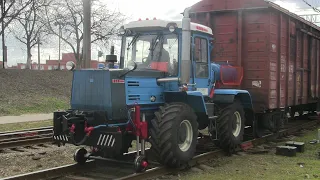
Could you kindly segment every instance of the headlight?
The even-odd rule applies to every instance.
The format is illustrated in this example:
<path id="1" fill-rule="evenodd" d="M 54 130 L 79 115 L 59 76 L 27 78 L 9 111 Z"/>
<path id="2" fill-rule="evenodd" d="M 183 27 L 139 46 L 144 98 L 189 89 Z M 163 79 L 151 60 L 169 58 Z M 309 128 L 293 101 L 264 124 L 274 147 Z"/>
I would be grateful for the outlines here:
<path id="1" fill-rule="evenodd" d="M 71 71 L 75 69 L 76 66 L 74 62 L 72 61 L 70 61 L 66 63 L 66 66 L 67 70 Z"/>
<path id="2" fill-rule="evenodd" d="M 169 25 L 169 30 L 170 32 L 174 32 L 175 30 L 175 26 L 171 25 L 170 27 Z"/>
<path id="3" fill-rule="evenodd" d="M 120 35 L 124 35 L 126 33 L 125 29 L 121 28 L 120 30 L 119 28 L 119 33 Z"/>

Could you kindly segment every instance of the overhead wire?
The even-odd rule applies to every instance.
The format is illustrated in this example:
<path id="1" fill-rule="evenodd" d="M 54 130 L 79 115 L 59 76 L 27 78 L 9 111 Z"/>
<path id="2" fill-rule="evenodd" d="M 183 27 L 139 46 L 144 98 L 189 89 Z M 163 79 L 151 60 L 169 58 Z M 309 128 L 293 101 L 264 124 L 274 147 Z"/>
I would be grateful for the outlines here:
<path id="1" fill-rule="evenodd" d="M 315 12 L 320 13 L 320 10 L 313 6 L 305 0 L 301 0 L 315 11 Z"/>

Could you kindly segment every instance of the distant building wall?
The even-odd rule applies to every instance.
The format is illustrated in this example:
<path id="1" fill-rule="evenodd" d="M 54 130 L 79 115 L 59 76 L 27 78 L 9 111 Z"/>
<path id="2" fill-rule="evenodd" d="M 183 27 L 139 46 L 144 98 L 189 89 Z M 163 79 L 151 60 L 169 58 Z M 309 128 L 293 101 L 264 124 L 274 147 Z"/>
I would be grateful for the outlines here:
<path id="1" fill-rule="evenodd" d="M 76 59 L 73 53 L 62 53 L 62 58 L 60 62 L 60 66 L 61 70 L 66 70 L 66 66 L 67 62 L 72 61 L 75 63 L 76 63 Z M 46 63 L 44 64 L 40 64 L 40 70 L 54 70 L 58 69 L 59 64 L 59 60 L 46 60 Z M 26 64 L 24 63 L 18 63 L 17 66 L 12 66 L 11 69 L 24 69 L 26 68 Z M 96 60 L 91 60 L 91 68 L 97 68 L 99 62 Z M 32 65 L 32 69 L 38 70 L 38 64 L 34 62 Z"/>

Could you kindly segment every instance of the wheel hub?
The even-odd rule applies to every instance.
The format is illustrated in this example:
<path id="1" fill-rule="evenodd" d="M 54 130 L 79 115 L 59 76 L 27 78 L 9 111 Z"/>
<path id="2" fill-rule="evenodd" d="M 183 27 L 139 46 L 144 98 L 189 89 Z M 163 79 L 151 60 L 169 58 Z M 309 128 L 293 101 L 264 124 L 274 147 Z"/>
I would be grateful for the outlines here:
<path id="1" fill-rule="evenodd" d="M 179 144 L 184 142 L 186 140 L 187 136 L 187 127 L 185 125 L 181 125 L 180 129 L 179 130 Z"/>
<path id="2" fill-rule="evenodd" d="M 237 127 L 237 121 L 235 116 L 233 116 L 232 127 L 233 131 L 235 131 Z"/>
<path id="3" fill-rule="evenodd" d="M 239 136 L 241 129 L 241 121 L 242 121 L 240 113 L 238 111 L 234 112 L 234 114 L 232 124 L 232 132 L 235 137 Z"/>
<path id="4" fill-rule="evenodd" d="M 148 164 L 148 163 L 145 157 L 143 156 L 137 156 L 134 161 L 134 166 L 137 173 L 143 172 L 146 171 Z"/>
<path id="5" fill-rule="evenodd" d="M 83 148 L 79 148 L 81 149 L 76 150 L 74 154 L 74 159 L 77 163 L 82 164 L 84 164 L 86 162 L 87 158 L 87 157 L 84 156 L 87 154 L 87 150 Z"/>
<path id="6" fill-rule="evenodd" d="M 180 126 L 178 132 L 179 142 L 178 142 L 180 150 L 184 152 L 188 151 L 191 146 L 192 141 L 193 139 L 193 135 L 192 126 L 189 120 L 183 120 L 180 124 Z"/>

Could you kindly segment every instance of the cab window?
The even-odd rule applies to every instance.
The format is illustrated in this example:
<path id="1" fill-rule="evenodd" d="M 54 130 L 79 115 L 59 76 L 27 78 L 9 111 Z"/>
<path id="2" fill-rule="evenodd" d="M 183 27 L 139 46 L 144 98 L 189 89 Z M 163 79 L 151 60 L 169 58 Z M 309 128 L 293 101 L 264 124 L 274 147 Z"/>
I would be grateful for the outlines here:
<path id="1" fill-rule="evenodd" d="M 196 67 L 196 78 L 208 78 L 208 43 L 207 39 L 202 38 L 198 37 L 195 37 L 194 40 L 194 59 Z"/>

